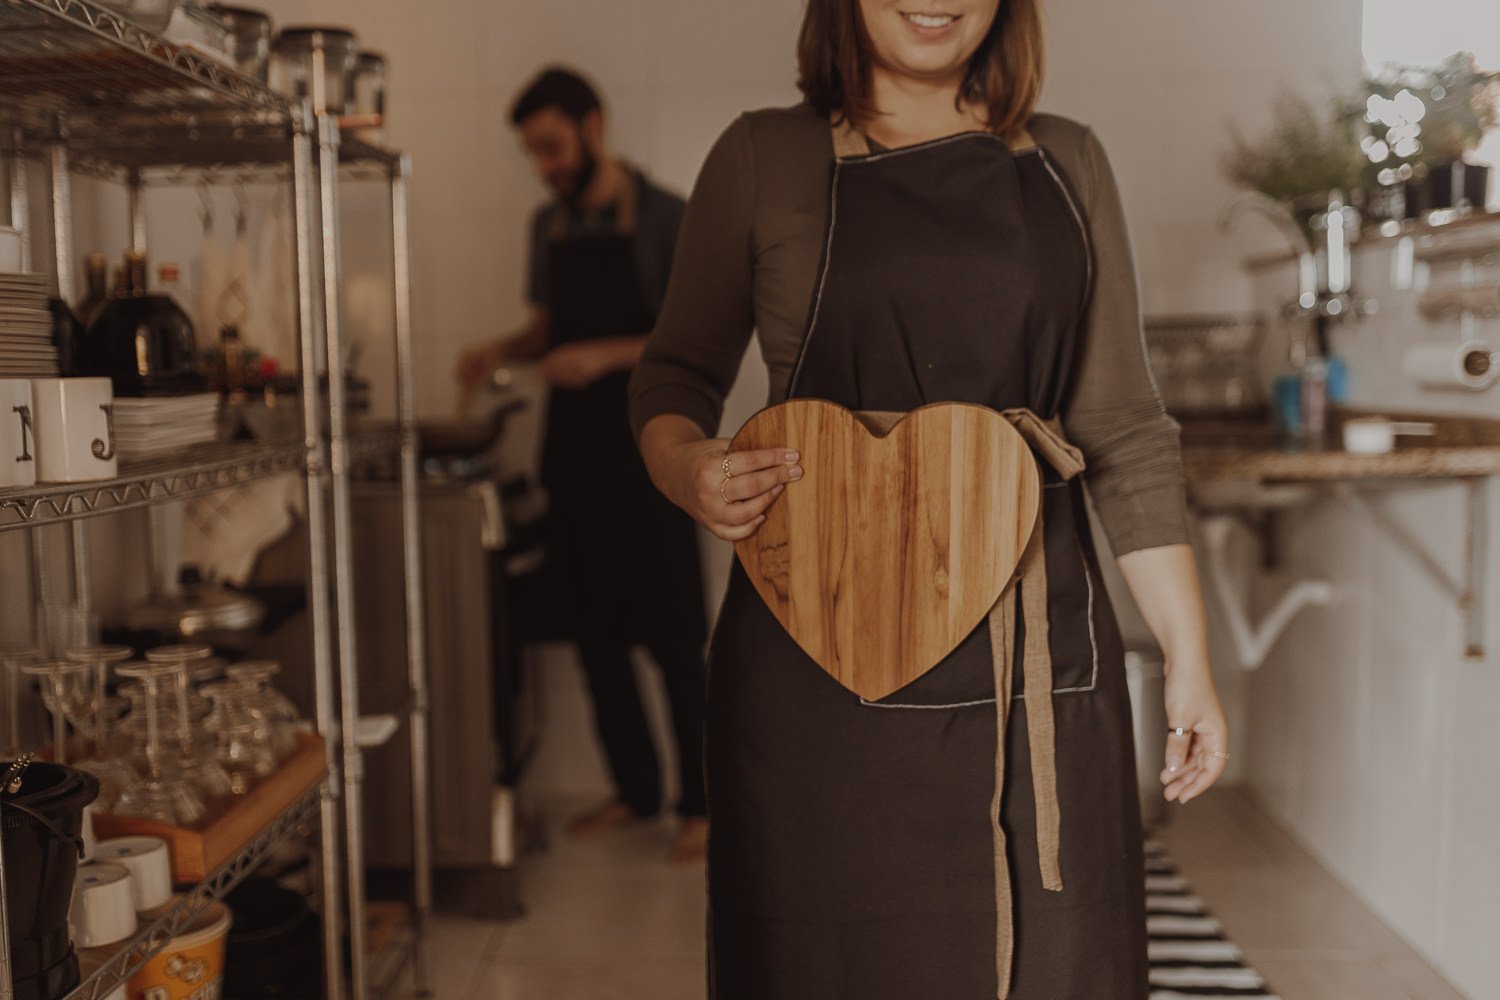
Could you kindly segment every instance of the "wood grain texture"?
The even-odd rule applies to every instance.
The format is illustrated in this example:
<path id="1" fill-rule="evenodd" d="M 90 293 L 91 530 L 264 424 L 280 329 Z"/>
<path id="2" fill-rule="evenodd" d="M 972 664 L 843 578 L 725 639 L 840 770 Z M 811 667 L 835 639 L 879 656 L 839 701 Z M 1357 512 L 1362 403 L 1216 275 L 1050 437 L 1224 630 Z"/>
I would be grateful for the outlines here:
<path id="1" fill-rule="evenodd" d="M 798 449 L 805 474 L 772 503 L 759 530 L 736 544 L 737 556 L 772 613 L 809 656 L 843 686 L 872 701 L 886 696 L 928 672 L 983 620 L 1014 574 L 1035 520 L 1041 492 L 1037 464 L 1024 438 L 1001 413 L 975 404 L 935 403 L 904 414 L 858 413 L 822 399 L 793 399 L 759 411 L 736 434 L 730 451 L 782 447 Z"/>

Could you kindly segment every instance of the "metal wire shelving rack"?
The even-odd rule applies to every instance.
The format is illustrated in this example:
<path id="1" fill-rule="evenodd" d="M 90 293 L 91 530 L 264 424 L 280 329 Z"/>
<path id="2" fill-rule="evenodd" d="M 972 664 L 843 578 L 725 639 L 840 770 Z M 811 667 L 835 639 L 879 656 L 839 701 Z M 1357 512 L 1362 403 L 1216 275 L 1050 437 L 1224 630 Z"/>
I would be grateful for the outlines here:
<path id="1" fill-rule="evenodd" d="M 315 725 L 325 744 L 325 778 L 315 790 L 281 814 L 241 851 L 85 979 L 72 998 L 105 997 L 200 910 L 229 891 L 277 842 L 317 815 L 319 842 L 326 998 L 363 1000 L 387 990 L 409 964 L 416 993 L 428 991 L 427 932 L 432 896 L 428 808 L 428 718 L 412 364 L 408 158 L 340 131 L 338 119 L 295 103 L 208 57 L 166 41 L 90 0 L 0 0 L 0 157 L 45 165 L 54 290 L 67 299 L 75 289 L 70 176 L 81 174 L 119 182 L 127 188 L 132 247 L 145 250 L 146 223 L 141 192 L 146 185 L 201 184 L 263 176 L 289 184 L 294 214 L 298 359 L 303 378 L 301 439 L 273 445 L 219 445 L 127 468 L 109 482 L 0 490 L 0 532 L 70 522 L 73 564 L 81 603 L 87 601 L 88 558 L 81 520 L 199 495 L 288 471 L 305 476 Z M 393 954 L 374 956 L 379 990 L 372 989 L 364 926 L 362 782 L 350 499 L 350 467 L 366 458 L 395 454 L 400 458 L 409 687 L 407 718 L 413 778 L 413 907 Z M 353 427 L 342 376 L 318 380 L 345 355 L 341 310 L 340 183 L 348 177 L 381 179 L 389 189 L 397 408 L 395 427 Z M 34 217 L 25 168 L 11 170 L 8 196 L 14 221 Z M 0 1000 L 11 996 L 8 942 L 0 933 Z M 348 972 L 345 976 L 344 926 L 348 933 Z M 0 903 L 5 862 L 0 857 Z"/>

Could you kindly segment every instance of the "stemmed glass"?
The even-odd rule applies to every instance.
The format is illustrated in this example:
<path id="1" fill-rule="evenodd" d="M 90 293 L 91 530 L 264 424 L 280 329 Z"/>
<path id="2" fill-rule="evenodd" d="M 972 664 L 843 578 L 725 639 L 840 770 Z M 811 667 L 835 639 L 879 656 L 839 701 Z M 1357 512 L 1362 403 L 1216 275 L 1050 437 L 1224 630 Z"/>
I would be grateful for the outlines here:
<path id="1" fill-rule="evenodd" d="M 21 667 L 22 673 L 42 678 L 42 699 L 53 718 L 53 758 L 57 763 L 66 764 L 68 756 L 67 747 L 68 721 L 87 718 L 91 708 L 91 667 L 87 664 L 61 660 L 24 663 Z"/>
<path id="2" fill-rule="evenodd" d="M 298 717 L 296 709 L 284 695 L 271 686 L 270 679 L 281 670 L 278 662 L 267 660 L 253 660 L 231 665 L 225 669 L 225 675 L 243 690 L 238 692 L 245 702 L 264 717 L 270 729 L 270 740 L 278 759 L 284 759 L 292 754 L 298 747 L 297 725 Z"/>
<path id="3" fill-rule="evenodd" d="M 191 675 L 195 669 L 200 669 L 213 662 L 213 650 L 206 645 L 173 645 L 149 650 L 145 655 L 148 662 L 169 667 L 171 671 L 172 693 L 175 697 L 175 710 L 178 750 L 178 756 L 173 768 L 208 798 L 226 797 L 234 793 L 230 776 L 213 756 L 198 754 L 192 722 L 194 704 L 199 698 L 191 688 Z"/>
<path id="4" fill-rule="evenodd" d="M 39 648 L 7 646 L 0 649 L 0 663 L 3 663 L 4 675 L 6 733 L 4 747 L 7 757 L 13 759 L 20 753 L 21 743 L 21 675 L 23 666 L 37 663 L 43 658 Z"/>
<path id="5" fill-rule="evenodd" d="M 170 772 L 165 768 L 161 736 L 159 693 L 164 682 L 169 682 L 180 667 L 170 664 L 138 661 L 117 666 L 115 671 L 121 676 L 139 680 L 142 686 L 146 728 L 146 775 L 122 794 L 116 806 L 118 814 L 142 817 L 174 826 L 188 826 L 200 820 L 206 813 L 204 803 L 192 784 L 181 775 Z"/>
<path id="6" fill-rule="evenodd" d="M 125 758 L 110 753 L 108 723 L 111 701 L 108 696 L 108 670 L 111 665 L 130 659 L 133 651 L 126 646 L 86 646 L 68 650 L 68 660 L 87 665 L 92 673 L 93 689 L 91 697 L 92 720 L 91 733 L 92 753 L 73 765 L 94 775 L 101 781 L 98 808 L 106 813 L 125 790 L 139 781 L 140 776 Z"/>
<path id="7" fill-rule="evenodd" d="M 235 682 L 217 682 L 204 686 L 203 692 L 215 706 L 209 722 L 219 739 L 218 758 L 230 775 L 235 794 L 244 795 L 257 781 L 274 773 L 278 765 L 278 759 L 271 739 L 272 725 L 259 710 L 243 700 L 243 685 Z"/>

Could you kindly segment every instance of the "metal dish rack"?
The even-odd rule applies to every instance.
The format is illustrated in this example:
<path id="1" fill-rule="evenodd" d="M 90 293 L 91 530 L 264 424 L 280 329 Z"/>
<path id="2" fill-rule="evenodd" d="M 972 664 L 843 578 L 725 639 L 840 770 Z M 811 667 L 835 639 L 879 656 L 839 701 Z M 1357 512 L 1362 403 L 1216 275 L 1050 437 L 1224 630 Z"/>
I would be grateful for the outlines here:
<path id="1" fill-rule="evenodd" d="M 315 726 L 326 743 L 325 777 L 314 793 L 287 808 L 222 867 L 90 973 L 69 999 L 105 997 L 169 942 L 173 932 L 232 888 L 279 842 L 318 816 L 326 998 L 366 1000 L 395 985 L 409 965 L 416 994 L 428 993 L 427 940 L 432 893 L 428 810 L 428 717 L 414 408 L 408 198 L 409 158 L 341 133 L 337 118 L 319 115 L 216 62 L 174 45 L 89 0 L 0 0 L 0 156 L 46 164 L 56 287 L 66 299 L 75 290 L 69 176 L 80 173 L 120 182 L 127 188 L 133 246 L 145 250 L 144 186 L 235 181 L 252 175 L 290 183 L 294 213 L 298 351 L 302 383 L 302 440 L 279 445 L 219 445 L 122 469 L 118 479 L 97 483 L 0 490 L 0 532 L 71 522 L 72 565 L 80 602 L 87 604 L 89 558 L 80 520 L 197 495 L 274 475 L 297 471 L 305 478 Z M 405 717 L 412 761 L 413 903 L 408 925 L 384 955 L 366 952 L 361 762 L 349 472 L 359 458 L 399 453 L 409 696 Z M 341 316 L 340 184 L 350 176 L 389 184 L 398 421 L 394 429 L 352 429 L 343 377 L 328 378 L 323 392 L 318 379 L 346 355 Z M 11 217 L 24 226 L 32 215 L 26 168 L 11 169 Z M 0 1000 L 12 996 L 8 938 L 0 932 Z M 32 531 L 35 569 L 41 571 L 42 534 Z M 346 980 L 343 940 L 347 924 L 350 955 Z M 0 913 L 3 909 L 4 860 L 0 857 Z"/>

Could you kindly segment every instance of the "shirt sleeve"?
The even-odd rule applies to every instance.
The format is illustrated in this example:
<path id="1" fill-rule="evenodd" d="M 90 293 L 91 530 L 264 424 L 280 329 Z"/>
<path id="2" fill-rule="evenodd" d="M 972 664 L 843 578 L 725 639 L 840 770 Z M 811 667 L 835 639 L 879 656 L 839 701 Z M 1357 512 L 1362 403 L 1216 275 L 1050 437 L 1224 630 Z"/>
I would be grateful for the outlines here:
<path id="1" fill-rule="evenodd" d="M 646 342 L 640 362 L 632 372 L 629 387 L 629 419 L 637 440 L 649 419 L 668 412 L 683 415 L 696 422 L 710 438 L 717 433 L 725 398 L 734 383 L 754 326 L 752 233 L 755 201 L 755 168 L 748 120 L 742 115 L 719 136 L 707 157 L 686 206 L 661 313 Z"/>
<path id="2" fill-rule="evenodd" d="M 543 205 L 536 210 L 532 218 L 530 237 L 527 282 L 527 298 L 532 305 L 541 306 L 546 305 L 547 273 L 547 260 L 549 244 L 549 234 L 554 208 L 548 205 Z"/>
<path id="3" fill-rule="evenodd" d="M 1137 275 L 1128 230 L 1116 181 L 1102 145 L 1091 128 L 1085 135 L 1083 156 L 1087 181 L 1086 205 L 1095 261 L 1094 286 L 1081 329 L 1074 376 L 1060 416 L 1067 436 L 1084 453 L 1085 483 L 1116 558 L 1134 550 L 1190 541 L 1180 450 L 1180 426 L 1165 410 L 1146 357 Z"/>

